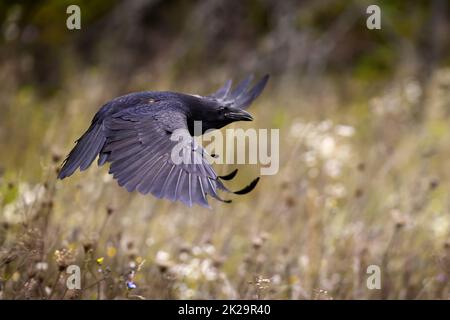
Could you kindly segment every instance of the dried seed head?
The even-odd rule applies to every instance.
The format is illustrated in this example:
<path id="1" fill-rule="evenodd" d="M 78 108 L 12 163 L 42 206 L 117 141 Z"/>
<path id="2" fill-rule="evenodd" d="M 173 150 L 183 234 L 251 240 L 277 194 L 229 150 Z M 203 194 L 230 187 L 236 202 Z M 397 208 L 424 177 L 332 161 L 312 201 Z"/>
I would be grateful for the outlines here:
<path id="1" fill-rule="evenodd" d="M 252 245 L 255 250 L 256 250 L 260 249 L 263 244 L 263 239 L 262 241 L 261 237 L 255 237 L 252 241 Z"/>
<path id="2" fill-rule="evenodd" d="M 135 261 L 137 257 L 137 253 L 133 251 L 131 252 L 129 252 L 128 255 L 129 260 L 133 262 Z"/>
<path id="3" fill-rule="evenodd" d="M 355 191 L 355 197 L 358 198 L 359 198 L 364 194 L 363 189 L 359 188 L 358 187 Z"/>
<path id="4" fill-rule="evenodd" d="M 314 300 L 333 300 L 333 298 L 329 295 L 328 291 L 320 289 L 319 289 L 314 290 Z"/>
<path id="5" fill-rule="evenodd" d="M 261 238 L 264 242 L 268 240 L 269 238 L 269 233 L 265 232 L 262 232 L 260 236 Z"/>
<path id="6" fill-rule="evenodd" d="M 190 255 L 192 251 L 191 247 L 189 245 L 185 244 L 182 244 L 179 250 L 180 255 L 181 254 L 188 254 Z"/>
<path id="7" fill-rule="evenodd" d="M 78 300 L 80 298 L 82 291 L 80 290 L 67 290 L 67 292 L 66 297 L 70 300 Z"/>
<path id="8" fill-rule="evenodd" d="M 132 250 L 134 247 L 134 242 L 132 241 L 128 241 L 126 245 L 126 249 L 128 250 Z"/>
<path id="9" fill-rule="evenodd" d="M 112 215 L 115 211 L 115 209 L 111 206 L 107 206 L 106 211 L 106 212 L 108 216 Z"/>
<path id="10" fill-rule="evenodd" d="M 172 265 L 172 263 L 170 260 L 170 256 L 167 252 L 163 251 L 158 251 L 156 255 L 155 262 L 158 268 L 161 273 L 166 273 Z"/>
<path id="11" fill-rule="evenodd" d="M 61 160 L 62 156 L 58 153 L 54 152 L 52 155 L 52 162 L 55 163 L 59 163 Z"/>
<path id="12" fill-rule="evenodd" d="M 49 208 L 47 209 L 52 209 L 54 205 L 54 204 L 53 200 L 50 200 L 46 201 L 43 203 L 44 207 Z"/>
<path id="13" fill-rule="evenodd" d="M 169 269 L 170 268 L 170 264 L 167 262 L 160 262 L 158 263 L 157 264 L 158 270 L 163 274 L 167 272 Z"/>
<path id="14" fill-rule="evenodd" d="M 400 229 L 404 227 L 405 225 L 405 221 L 396 221 L 395 226 L 396 229 Z"/>
<path id="15" fill-rule="evenodd" d="M 25 296 L 26 299 L 32 299 L 36 294 L 38 283 L 35 279 L 32 278 L 29 280 L 24 284 Z"/>
<path id="16" fill-rule="evenodd" d="M 167 266 L 159 265 L 158 268 L 161 273 L 166 273 L 168 269 Z"/>
<path id="17" fill-rule="evenodd" d="M 54 254 L 56 262 L 60 271 L 64 271 L 67 267 L 75 261 L 74 253 L 72 249 L 71 249 L 64 248 L 60 250 L 56 250 Z"/>
<path id="18" fill-rule="evenodd" d="M 435 178 L 436 179 L 432 179 L 429 184 L 430 191 L 431 190 L 432 190 L 436 189 L 439 185 L 439 180 Z"/>
<path id="19" fill-rule="evenodd" d="M 444 246 L 445 249 L 450 249 L 450 238 L 449 240 L 445 241 Z"/>
<path id="20" fill-rule="evenodd" d="M 391 212 L 394 222 L 395 227 L 396 229 L 400 229 L 404 227 L 407 224 L 408 220 L 408 216 L 404 213 L 397 209 L 393 209 Z"/>
<path id="21" fill-rule="evenodd" d="M 290 208 L 295 207 L 296 203 L 296 199 L 294 198 L 295 197 L 287 196 L 285 200 L 286 204 L 287 207 Z"/>
<path id="22" fill-rule="evenodd" d="M 282 190 L 283 189 L 288 189 L 290 185 L 290 182 L 286 180 L 282 182 L 280 186 Z"/>
<path id="23" fill-rule="evenodd" d="M 217 256 L 213 257 L 213 266 L 218 269 L 222 267 L 225 261 L 225 257 L 221 256 Z"/>
<path id="24" fill-rule="evenodd" d="M 87 242 L 83 242 L 83 248 L 85 253 L 86 253 L 90 252 L 93 248 L 93 243 L 90 241 L 85 241 Z"/>
<path id="25" fill-rule="evenodd" d="M 27 275 L 28 279 L 31 279 L 36 277 L 37 273 L 35 270 L 31 269 L 29 271 L 28 269 Z"/>
<path id="26" fill-rule="evenodd" d="M 250 283 L 253 284 L 254 284 L 256 288 L 260 291 L 268 289 L 270 286 L 271 281 L 269 278 L 265 278 L 260 275 L 259 275 L 255 277 L 253 282 Z"/>
<path id="27" fill-rule="evenodd" d="M 264 232 L 261 233 L 261 234 L 253 238 L 252 243 L 252 245 L 255 250 L 257 250 L 265 243 L 269 236 L 268 233 Z"/>

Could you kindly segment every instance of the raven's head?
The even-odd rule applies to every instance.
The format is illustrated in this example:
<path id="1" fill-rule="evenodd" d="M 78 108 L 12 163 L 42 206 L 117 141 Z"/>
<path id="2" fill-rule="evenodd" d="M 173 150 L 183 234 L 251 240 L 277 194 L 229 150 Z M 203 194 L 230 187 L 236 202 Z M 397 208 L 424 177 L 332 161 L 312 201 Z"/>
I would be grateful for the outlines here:
<path id="1" fill-rule="evenodd" d="M 210 101 L 203 103 L 201 107 L 197 108 L 193 114 L 188 124 L 190 128 L 191 134 L 198 135 L 200 132 L 191 127 L 196 122 L 201 122 L 201 134 L 205 133 L 208 130 L 215 129 L 219 129 L 231 123 L 238 121 L 252 121 L 253 119 L 252 115 L 245 110 L 230 106 L 226 105 L 221 105 L 214 101 Z"/>

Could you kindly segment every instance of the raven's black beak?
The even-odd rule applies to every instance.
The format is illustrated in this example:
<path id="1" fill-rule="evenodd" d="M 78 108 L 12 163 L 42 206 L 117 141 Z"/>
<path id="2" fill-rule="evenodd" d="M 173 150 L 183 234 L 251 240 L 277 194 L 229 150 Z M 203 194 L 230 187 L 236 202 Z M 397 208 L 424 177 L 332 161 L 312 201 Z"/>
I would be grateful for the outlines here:
<path id="1" fill-rule="evenodd" d="M 241 109 L 233 108 L 234 109 L 230 109 L 225 115 L 226 118 L 235 121 L 251 121 L 254 119 L 253 118 L 250 113 L 246 112 L 246 111 Z"/>

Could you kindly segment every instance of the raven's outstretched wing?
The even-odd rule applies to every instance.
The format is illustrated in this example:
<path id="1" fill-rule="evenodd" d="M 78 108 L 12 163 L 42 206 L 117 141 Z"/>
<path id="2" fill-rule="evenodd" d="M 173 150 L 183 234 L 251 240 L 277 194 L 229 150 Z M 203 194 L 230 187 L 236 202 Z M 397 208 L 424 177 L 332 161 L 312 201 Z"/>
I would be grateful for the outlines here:
<path id="1" fill-rule="evenodd" d="M 224 86 L 214 93 L 208 96 L 208 97 L 216 100 L 223 105 L 227 105 L 238 108 L 245 109 L 259 96 L 265 87 L 267 82 L 269 78 L 269 75 L 265 75 L 252 89 L 249 89 L 249 86 L 253 79 L 253 75 L 250 75 L 236 86 L 234 90 L 231 90 L 231 86 L 232 84 L 231 79 L 227 81 Z"/>
<path id="2" fill-rule="evenodd" d="M 160 101 L 147 105 L 140 105 L 124 110 L 109 117 L 104 120 L 106 142 L 101 154 L 111 165 L 109 171 L 117 181 L 119 185 L 124 187 L 130 192 L 136 190 L 143 194 L 151 193 L 158 198 L 166 198 L 174 201 L 179 200 L 189 206 L 195 203 L 208 207 L 206 194 L 224 202 L 217 194 L 217 189 L 227 190 L 221 182 L 211 166 L 204 157 L 202 147 L 196 145 L 192 137 L 188 135 L 186 117 L 181 111 L 173 106 Z M 177 149 L 180 158 L 191 160 L 187 163 L 174 161 L 172 150 L 180 143 L 172 138 L 175 130 L 184 130 L 187 134 L 182 137 L 190 139 L 182 148 Z"/>

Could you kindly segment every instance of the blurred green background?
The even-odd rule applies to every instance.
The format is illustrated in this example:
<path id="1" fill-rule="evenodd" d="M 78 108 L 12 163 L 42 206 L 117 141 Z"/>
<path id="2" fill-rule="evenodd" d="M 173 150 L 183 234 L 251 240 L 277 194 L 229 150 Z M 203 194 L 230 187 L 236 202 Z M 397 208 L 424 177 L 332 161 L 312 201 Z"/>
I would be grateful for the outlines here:
<path id="1" fill-rule="evenodd" d="M 450 5 L 446 0 L 418 1 L 280 1 L 258 0 L 167 1 L 149 0 L 123 1 L 0 1 L 0 299 L 28 298 L 39 299 L 70 298 L 97 299 L 128 298 L 379 299 L 450 298 L 450 255 L 449 169 L 450 143 Z M 280 172 L 274 176 L 265 176 L 252 194 L 234 199 L 233 204 L 212 203 L 213 209 L 190 208 L 121 190 L 107 173 L 107 168 L 93 167 L 66 180 L 56 182 L 56 170 L 76 139 L 86 130 L 93 115 L 103 103 L 117 96 L 134 91 L 169 90 L 208 95 L 229 78 L 238 81 L 250 73 L 272 75 L 268 87 L 250 109 L 256 121 L 235 127 L 280 128 Z M 73 263 L 82 266 L 82 290 L 67 290 L 64 286 L 66 265 Z M 66 7 L 76 3 L 81 9 L 81 30 L 66 29 Z M 380 291 L 366 288 L 367 266 L 379 265 L 383 274 Z M 367 7 L 373 3 L 381 7 L 381 30 L 366 29 Z M 243 166 L 236 187 L 258 174 L 256 166 Z M 127 289 L 127 280 L 137 283 L 137 289 Z M 220 173 L 233 169 L 216 167 Z"/>

